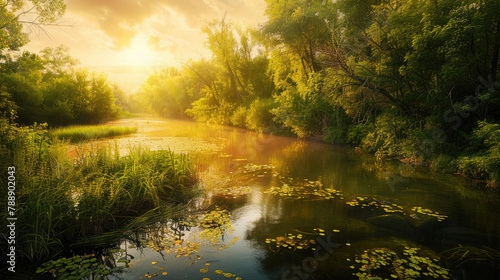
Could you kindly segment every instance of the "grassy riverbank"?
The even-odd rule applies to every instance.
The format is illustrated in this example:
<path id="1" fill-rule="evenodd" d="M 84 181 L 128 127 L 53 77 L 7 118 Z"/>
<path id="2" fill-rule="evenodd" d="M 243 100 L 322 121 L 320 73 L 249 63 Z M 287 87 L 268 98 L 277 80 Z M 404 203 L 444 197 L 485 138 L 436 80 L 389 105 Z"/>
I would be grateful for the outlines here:
<path id="1" fill-rule="evenodd" d="M 98 125 L 91 126 L 71 126 L 55 129 L 50 131 L 50 136 L 55 139 L 66 140 L 72 143 L 74 143 L 91 140 L 92 139 L 99 139 L 108 137 L 112 137 L 130 134 L 137 132 L 137 128 L 133 127 L 110 126 Z"/>
<path id="2" fill-rule="evenodd" d="M 88 237 L 108 232 L 116 228 L 124 227 L 136 217 L 158 207 L 188 200 L 193 194 L 197 180 L 193 164 L 188 155 L 178 154 L 168 151 L 153 151 L 137 148 L 130 148 L 130 153 L 126 156 L 120 157 L 117 148 L 100 148 L 93 152 L 76 159 L 68 158 L 60 141 L 51 139 L 48 132 L 42 126 L 33 128 L 13 128 L 9 131 L 2 131 L 0 151 L 2 160 L 0 164 L 2 172 L 0 178 L 2 185 L 7 186 L 8 176 L 7 171 L 9 166 L 15 167 L 15 184 L 16 250 L 18 260 L 38 262 L 54 256 L 72 244 Z M 8 213 L 1 211 L 2 227 L 5 229 Z M 7 195 L 1 195 L 2 205 L 7 205 Z"/>

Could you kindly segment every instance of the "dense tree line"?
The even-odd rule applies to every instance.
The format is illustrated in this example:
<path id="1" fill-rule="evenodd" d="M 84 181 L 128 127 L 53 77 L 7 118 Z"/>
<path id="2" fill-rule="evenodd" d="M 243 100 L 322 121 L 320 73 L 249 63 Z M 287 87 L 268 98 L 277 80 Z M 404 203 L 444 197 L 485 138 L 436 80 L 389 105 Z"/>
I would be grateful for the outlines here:
<path id="1" fill-rule="evenodd" d="M 15 58 L 9 53 L 4 54 L 0 70 L 0 84 L 5 97 L 14 104 L 13 108 L 17 124 L 30 125 L 36 122 L 41 123 L 45 122 L 53 126 L 58 126 L 79 123 L 95 123 L 105 120 L 116 118 L 120 109 L 115 103 L 113 91 L 117 91 L 103 74 L 89 71 L 83 68 L 76 68 L 78 61 L 68 55 L 69 50 L 63 46 L 55 48 L 46 48 L 39 54 L 24 52 Z"/>
<path id="2" fill-rule="evenodd" d="M 30 125 L 36 122 L 56 126 L 79 123 L 95 123 L 116 117 L 120 111 L 120 102 L 116 102 L 114 95 L 123 96 L 118 88 L 110 83 L 105 75 L 76 67 L 79 61 L 69 56 L 69 48 L 62 46 L 55 48 L 46 48 L 38 54 L 27 52 L 12 52 L 17 50 L 28 42 L 28 35 L 22 32 L 23 25 L 32 28 L 42 28 L 47 24 L 57 24 L 56 20 L 64 13 L 66 7 L 63 0 L 25 1 L 1 0 L 0 5 L 0 104 L 2 129 L 15 122 L 22 125 Z M 33 13 L 37 15 L 33 20 L 24 21 L 22 16 Z"/>
<path id="3" fill-rule="evenodd" d="M 315 0 L 267 0 L 267 22 L 255 30 L 241 28 L 224 19 L 208 22 L 202 30 L 206 38 L 206 47 L 212 54 L 211 58 L 186 62 L 180 69 L 168 69 L 155 73 L 144 84 L 139 93 L 153 112 L 166 116 L 183 117 L 189 116 L 197 120 L 240 126 L 271 133 L 292 133 L 299 137 L 317 139 L 332 143 L 347 143 L 382 156 L 396 156 L 429 161 L 438 169 L 458 170 L 466 174 L 489 179 L 492 184 L 498 183 L 500 166 L 500 101 L 498 77 L 499 71 L 500 29 L 500 1 L 460 0 L 441 1 L 421 0 L 372 0 L 368 1 L 348 0 L 329 1 Z"/>

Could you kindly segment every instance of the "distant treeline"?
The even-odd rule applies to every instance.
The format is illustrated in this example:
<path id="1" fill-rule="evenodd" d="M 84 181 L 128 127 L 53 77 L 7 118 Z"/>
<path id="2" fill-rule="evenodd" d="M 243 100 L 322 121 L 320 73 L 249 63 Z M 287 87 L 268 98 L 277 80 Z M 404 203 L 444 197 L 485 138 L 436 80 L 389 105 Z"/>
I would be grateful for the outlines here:
<path id="1" fill-rule="evenodd" d="M 46 48 L 38 54 L 32 53 L 26 51 L 16 57 L 7 52 L 1 56 L 0 71 L 0 97 L 2 104 L 2 113 L 4 118 L 9 118 L 21 125 L 30 125 L 34 123 L 47 123 L 51 126 L 59 126 L 73 124 L 95 123 L 116 118 L 121 110 L 120 100 L 124 100 L 125 95 L 119 87 L 111 83 L 104 74 L 90 71 L 84 68 L 77 68 L 78 60 L 68 55 L 69 49 L 63 46 L 55 48 Z"/>
<path id="2" fill-rule="evenodd" d="M 491 185 L 498 184 L 500 165 L 500 99 L 499 89 L 500 0 L 478 1 L 457 0 L 443 1 L 421 0 L 394 1 L 390 0 L 286 1 L 266 0 L 268 21 L 258 28 L 243 28 L 223 19 L 207 23 L 202 30 L 206 37 L 205 44 L 213 56 L 197 61 L 185 61 L 181 68 L 166 68 L 151 75 L 143 85 L 136 98 L 156 114 L 171 117 L 190 117 L 196 120 L 239 126 L 263 132 L 286 134 L 333 143 L 344 143 L 359 147 L 364 151 L 379 153 L 380 157 L 395 156 L 427 161 L 437 170 L 458 171 L 471 176 L 488 179 Z"/>

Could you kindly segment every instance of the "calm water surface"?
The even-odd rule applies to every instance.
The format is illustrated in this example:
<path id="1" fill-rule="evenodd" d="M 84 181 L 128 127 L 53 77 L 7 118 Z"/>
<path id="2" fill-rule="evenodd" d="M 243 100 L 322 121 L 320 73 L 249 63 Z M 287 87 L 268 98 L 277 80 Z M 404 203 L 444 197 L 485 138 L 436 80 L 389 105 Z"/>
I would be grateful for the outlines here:
<path id="1" fill-rule="evenodd" d="M 422 172 L 398 162 L 378 162 L 372 155 L 358 154 L 349 148 L 257 133 L 237 128 L 181 121 L 150 118 L 117 121 L 113 125 L 139 126 L 139 134 L 115 140 L 126 151 L 127 146 L 140 144 L 155 149 L 168 149 L 195 154 L 202 184 L 206 191 L 198 201 L 198 205 L 211 205 L 212 212 L 206 211 L 149 228 L 135 236 L 143 242 L 138 246 L 122 240 L 122 251 L 115 254 L 116 259 L 130 260 L 129 268 L 113 277 L 120 279 L 148 279 L 148 274 L 154 279 L 223 279 L 240 277 L 244 279 L 359 279 L 352 273 L 358 273 L 363 264 L 361 256 L 365 250 L 387 249 L 396 252 L 403 260 L 405 248 L 419 248 L 419 256 L 435 259 L 440 266 L 458 266 L 444 276 L 453 279 L 498 279 L 498 251 L 500 247 L 500 200 L 498 195 L 472 188 L 473 182 L 452 175 Z M 446 262 L 442 252 L 459 246 L 465 248 Z M 288 240 L 287 247 L 276 245 Z M 223 275 L 216 274 L 216 270 L 223 270 Z M 422 279 L 433 278 L 422 275 Z"/>

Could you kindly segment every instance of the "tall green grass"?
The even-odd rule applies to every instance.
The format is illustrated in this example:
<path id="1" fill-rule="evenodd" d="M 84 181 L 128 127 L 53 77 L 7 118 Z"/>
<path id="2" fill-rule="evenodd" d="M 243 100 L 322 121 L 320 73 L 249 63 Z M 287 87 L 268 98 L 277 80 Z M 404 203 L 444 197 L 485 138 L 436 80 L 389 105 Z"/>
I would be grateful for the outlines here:
<path id="1" fill-rule="evenodd" d="M 65 140 L 74 143 L 91 140 L 92 139 L 100 139 L 102 138 L 118 136 L 130 134 L 137 132 L 137 128 L 133 127 L 105 126 L 107 125 L 95 125 L 93 126 L 72 126 L 56 129 L 50 131 L 50 136 L 55 139 Z"/>
<path id="2" fill-rule="evenodd" d="M 99 148 L 76 159 L 67 158 L 65 148 L 56 140 L 51 140 L 46 130 L 39 127 L 19 129 L 8 137 L 3 137 L 0 149 L 2 157 L 0 179 L 2 185 L 7 186 L 7 166 L 16 166 L 16 199 L 17 233 L 16 248 L 19 258 L 35 261 L 41 261 L 55 255 L 71 244 L 92 236 L 103 234 L 117 228 L 126 227 L 128 223 L 137 222 L 134 218 L 156 208 L 189 200 L 195 191 L 197 179 L 194 166 L 188 155 L 174 153 L 170 151 L 151 151 L 147 149 L 132 148 L 127 156 L 119 157 L 118 148 Z M 0 219 L 4 230 L 7 213 L 2 210 Z M 1 195 L 2 206 L 7 204 L 6 195 Z"/>

